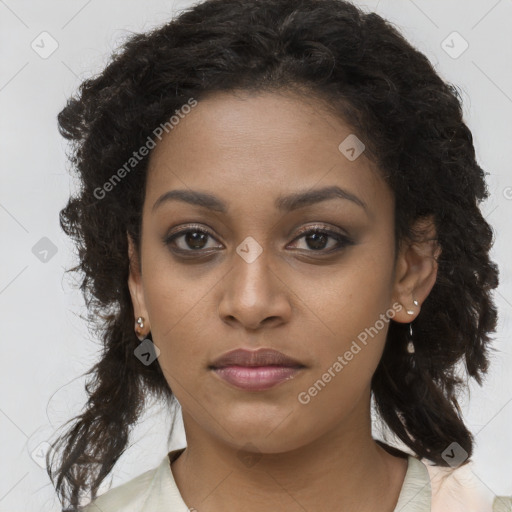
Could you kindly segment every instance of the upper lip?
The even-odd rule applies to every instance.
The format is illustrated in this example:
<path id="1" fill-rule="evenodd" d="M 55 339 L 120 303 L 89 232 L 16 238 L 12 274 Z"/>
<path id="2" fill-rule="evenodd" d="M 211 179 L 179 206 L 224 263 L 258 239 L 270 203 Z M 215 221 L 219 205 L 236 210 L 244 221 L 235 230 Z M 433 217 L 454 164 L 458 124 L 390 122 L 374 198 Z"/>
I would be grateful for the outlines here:
<path id="1" fill-rule="evenodd" d="M 244 366 L 248 367 L 267 366 L 304 367 L 301 363 L 294 359 L 276 350 L 267 348 L 257 349 L 259 350 L 236 349 L 222 355 L 213 362 L 210 368 L 219 368 L 229 366 Z"/>

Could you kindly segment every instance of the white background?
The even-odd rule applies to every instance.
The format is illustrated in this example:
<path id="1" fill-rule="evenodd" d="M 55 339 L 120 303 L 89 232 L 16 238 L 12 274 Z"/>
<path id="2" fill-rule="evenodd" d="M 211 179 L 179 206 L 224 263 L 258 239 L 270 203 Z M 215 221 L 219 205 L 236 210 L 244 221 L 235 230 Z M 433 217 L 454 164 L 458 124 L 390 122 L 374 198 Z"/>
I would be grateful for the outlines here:
<path id="1" fill-rule="evenodd" d="M 0 164 L 1 168 L 0 215 L 3 249 L 0 253 L 0 300 L 2 344 L 0 363 L 0 512 L 60 511 L 47 475 L 30 454 L 54 434 L 56 428 L 79 412 L 85 400 L 83 375 L 98 358 L 99 343 L 87 332 L 81 295 L 64 271 L 75 263 L 72 245 L 60 228 L 57 216 L 74 187 L 65 158 L 66 144 L 57 131 L 56 116 L 82 80 L 100 71 L 112 50 L 131 33 L 144 31 L 169 19 L 176 8 L 186 7 L 191 3 L 156 0 L 105 1 L 91 0 L 46 1 L 0 0 Z M 510 269 L 512 196 L 511 148 L 512 84 L 512 4 L 511 0 L 431 1 L 422 0 L 362 1 L 358 4 L 391 20 L 415 46 L 426 54 L 443 78 L 461 87 L 466 121 L 473 132 L 478 161 L 487 172 L 491 197 L 482 207 L 497 236 L 491 257 L 500 265 L 500 286 L 495 294 L 500 320 L 493 347 L 497 349 L 484 388 L 472 384 L 469 399 L 463 401 L 465 420 L 476 438 L 475 473 L 495 494 L 512 494 L 512 377 L 511 319 L 512 293 Z M 157 465 L 168 450 L 185 445 L 182 429 L 170 447 L 165 444 L 171 418 L 161 406 L 150 407 L 132 435 L 131 446 L 116 465 L 112 482 L 113 487 Z M 58 49 L 44 60 L 30 45 L 45 30 L 58 42 Z M 440 45 L 455 30 L 470 44 L 467 50 L 454 59 Z M 31 250 L 45 236 L 55 245 L 57 253 L 44 264 Z M 448 44 L 460 49 L 460 41 Z"/>

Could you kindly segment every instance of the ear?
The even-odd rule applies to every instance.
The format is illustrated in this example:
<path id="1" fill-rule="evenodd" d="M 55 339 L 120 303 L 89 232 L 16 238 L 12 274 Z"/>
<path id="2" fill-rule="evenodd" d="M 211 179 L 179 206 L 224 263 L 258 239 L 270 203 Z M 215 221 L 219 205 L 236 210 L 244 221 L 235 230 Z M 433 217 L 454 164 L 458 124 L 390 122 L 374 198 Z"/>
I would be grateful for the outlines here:
<path id="1" fill-rule="evenodd" d="M 414 225 L 414 229 L 422 234 L 420 242 L 403 241 L 397 259 L 395 269 L 395 278 L 393 288 L 393 303 L 398 302 L 404 307 L 396 313 L 393 319 L 398 322 L 409 323 L 418 316 L 422 304 L 428 296 L 436 281 L 438 266 L 437 260 L 442 251 L 437 239 L 437 234 L 433 215 L 419 219 Z M 418 307 L 413 303 L 414 299 L 419 302 Z M 407 310 L 415 312 L 408 315 Z"/>
<path id="2" fill-rule="evenodd" d="M 127 232 L 129 264 L 129 273 L 128 284 L 134 311 L 135 320 L 140 316 L 144 318 L 144 327 L 140 330 L 145 336 L 150 330 L 150 326 L 148 313 L 146 307 L 139 258 L 131 237 Z"/>

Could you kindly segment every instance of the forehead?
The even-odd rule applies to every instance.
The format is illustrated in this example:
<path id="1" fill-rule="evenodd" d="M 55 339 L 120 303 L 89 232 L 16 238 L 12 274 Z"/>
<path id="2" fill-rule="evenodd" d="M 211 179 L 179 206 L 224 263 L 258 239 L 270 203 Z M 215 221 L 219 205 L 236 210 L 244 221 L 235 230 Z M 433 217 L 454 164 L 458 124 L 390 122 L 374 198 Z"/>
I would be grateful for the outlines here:
<path id="1" fill-rule="evenodd" d="M 287 93 L 249 93 L 242 91 L 234 93 L 218 93 L 198 102 L 157 144 L 151 155 L 148 170 L 146 199 L 153 204 L 163 192 L 173 189 L 198 189 L 210 191 L 230 202 L 234 200 L 254 201 L 258 198 L 278 197 L 282 192 L 337 185 L 355 194 L 368 204 L 391 199 L 390 192 L 374 166 L 363 154 L 351 161 L 339 148 L 340 144 L 354 136 L 353 131 L 342 119 L 329 112 L 319 100 Z"/>

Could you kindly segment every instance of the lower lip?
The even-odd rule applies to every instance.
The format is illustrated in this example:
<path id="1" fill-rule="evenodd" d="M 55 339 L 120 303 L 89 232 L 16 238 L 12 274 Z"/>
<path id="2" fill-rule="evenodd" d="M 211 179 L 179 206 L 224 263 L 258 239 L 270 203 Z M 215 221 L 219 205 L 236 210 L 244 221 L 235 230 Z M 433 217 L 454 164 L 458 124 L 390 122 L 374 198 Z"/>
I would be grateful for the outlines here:
<path id="1" fill-rule="evenodd" d="M 234 366 L 219 368 L 213 368 L 213 371 L 221 378 L 231 384 L 239 388 L 247 390 L 258 391 L 271 388 L 285 381 L 293 378 L 301 369 L 296 367 L 270 366 L 254 367 Z"/>

